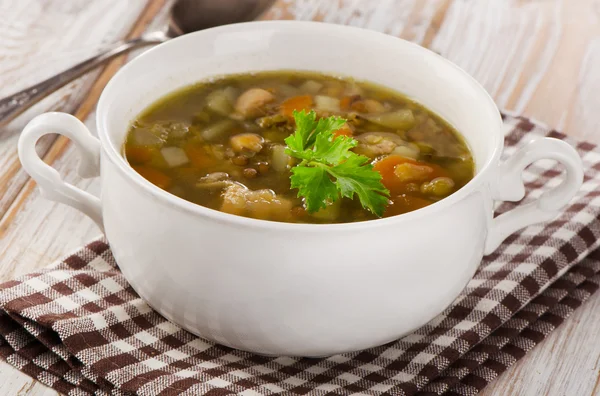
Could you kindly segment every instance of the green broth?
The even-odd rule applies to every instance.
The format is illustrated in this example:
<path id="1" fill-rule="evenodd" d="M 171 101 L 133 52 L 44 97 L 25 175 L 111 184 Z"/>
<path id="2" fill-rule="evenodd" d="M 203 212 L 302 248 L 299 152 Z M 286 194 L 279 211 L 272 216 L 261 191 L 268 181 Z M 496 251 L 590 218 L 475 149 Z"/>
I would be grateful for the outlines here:
<path id="1" fill-rule="evenodd" d="M 344 132 L 353 136 L 359 142 L 355 152 L 369 157 L 383 176 L 384 185 L 390 190 L 390 202 L 383 217 L 402 214 L 431 204 L 453 193 L 465 185 L 474 175 L 474 163 L 470 152 L 459 133 L 442 119 L 423 106 L 394 91 L 371 83 L 314 73 L 291 71 L 276 71 L 227 76 L 187 87 L 162 98 L 139 115 L 130 127 L 124 149 L 127 160 L 141 175 L 159 187 L 184 199 L 209 208 L 243 216 L 275 221 L 306 223 L 342 223 L 376 219 L 375 215 L 361 207 L 358 201 L 342 198 L 316 213 L 308 213 L 301 198 L 290 187 L 290 168 L 296 163 L 285 155 L 283 141 L 295 128 L 289 109 L 315 109 L 319 118 L 334 115 L 348 119 Z"/>

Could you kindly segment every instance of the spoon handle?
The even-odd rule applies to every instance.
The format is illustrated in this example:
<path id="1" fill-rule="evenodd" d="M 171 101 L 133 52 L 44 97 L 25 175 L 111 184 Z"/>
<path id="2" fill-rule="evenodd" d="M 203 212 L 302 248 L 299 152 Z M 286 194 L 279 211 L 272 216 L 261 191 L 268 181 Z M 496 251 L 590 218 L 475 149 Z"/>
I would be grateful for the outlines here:
<path id="1" fill-rule="evenodd" d="M 135 48 L 164 42 L 168 39 L 167 35 L 162 32 L 152 32 L 132 40 L 116 42 L 108 49 L 95 56 L 84 61 L 54 76 L 14 94 L 0 100 L 0 127 L 2 127 L 29 108 L 50 94 L 72 81 L 115 57 Z"/>

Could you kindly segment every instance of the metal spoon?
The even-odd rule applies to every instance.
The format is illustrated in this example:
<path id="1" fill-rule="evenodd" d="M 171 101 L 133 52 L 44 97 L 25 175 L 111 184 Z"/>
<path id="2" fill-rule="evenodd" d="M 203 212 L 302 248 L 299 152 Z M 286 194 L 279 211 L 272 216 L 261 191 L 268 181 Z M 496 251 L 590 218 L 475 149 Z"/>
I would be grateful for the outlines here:
<path id="1" fill-rule="evenodd" d="M 136 48 L 161 43 L 183 34 L 222 25 L 253 20 L 259 16 L 271 6 L 275 0 L 177 0 L 171 9 L 168 27 L 163 31 L 149 32 L 138 38 L 114 43 L 111 48 L 60 73 L 46 80 L 0 100 L 0 127 L 5 125 L 26 110 L 50 94 L 77 78 L 85 74 L 115 57 Z"/>

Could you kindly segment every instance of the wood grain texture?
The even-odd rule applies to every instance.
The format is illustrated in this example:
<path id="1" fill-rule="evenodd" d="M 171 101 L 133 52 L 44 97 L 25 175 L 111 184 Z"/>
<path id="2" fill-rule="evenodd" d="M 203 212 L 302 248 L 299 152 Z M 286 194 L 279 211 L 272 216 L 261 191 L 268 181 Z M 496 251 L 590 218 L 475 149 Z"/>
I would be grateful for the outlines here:
<path id="1" fill-rule="evenodd" d="M 600 371 L 600 294 L 596 293 L 584 306 L 580 308 L 544 341 L 530 352 L 519 362 L 486 388 L 481 394 L 485 396 L 517 396 L 554 395 L 577 396 L 600 395 L 600 386 L 598 382 Z"/>
<path id="2" fill-rule="evenodd" d="M 575 136 L 600 142 L 600 94 L 600 0 L 294 0 L 280 0 L 264 18 L 314 20 L 365 27 L 405 38 L 428 47 L 461 66 L 483 84 L 500 106 L 524 113 Z M 91 221 L 73 209 L 43 200 L 32 182 L 14 187 L 6 187 L 14 181 L 13 177 L 2 176 L 20 168 L 2 155 L 2 150 L 15 150 L 15 141 L 4 143 L 0 136 L 0 192 L 9 191 L 12 204 L 4 208 L 5 215 L 0 224 L 0 279 L 6 279 L 41 267 L 88 241 L 100 232 Z M 547 339 L 484 391 L 484 395 L 524 396 L 535 395 L 600 395 L 600 295 L 596 295 Z M 121 2 L 117 8 L 104 7 L 106 0 L 75 1 L 65 5 L 61 1 L 39 1 L 51 15 L 68 13 L 77 19 L 92 15 L 89 7 L 97 7 L 107 20 L 128 12 L 141 2 Z M 98 194 L 98 183 L 94 180 L 82 180 L 75 172 L 76 156 L 72 147 L 63 142 L 53 147 L 47 157 L 69 183 Z M 41 41 L 32 47 L 58 61 L 65 54 L 82 54 L 80 42 L 73 38 L 64 42 L 58 37 L 47 35 L 57 50 L 44 52 L 46 36 L 37 28 L 29 27 L 19 34 L 10 32 L 11 36 L 30 42 Z M 0 394 L 17 395 L 55 394 L 4 364 L 0 366 Z M 5 25 L 0 27 L 0 79 L 4 78 L 2 71 L 19 72 L 5 60 L 14 53 L 16 46 L 4 40 Z M 73 90 L 70 110 L 74 109 L 83 96 L 81 86 Z M 16 0 L 0 0 L 0 16 L 6 10 L 15 8 Z M 21 53 L 10 61 L 28 65 L 32 57 Z M 94 131 L 93 112 L 85 123 Z M 154 24 L 164 23 L 166 7 Z M 37 73 L 48 72 L 45 65 L 39 70 L 29 67 Z M 32 115 L 24 115 L 16 124 L 22 123 Z M 17 74 L 12 80 L 25 85 Z M 11 125 L 12 134 L 21 127 Z M 42 31 L 53 31 L 53 27 L 44 27 Z M 65 21 L 64 16 L 56 16 L 57 20 Z M 3 208 L 0 194 L 0 217 Z M 43 19 L 44 12 L 39 11 L 38 17 Z M 122 34 L 128 29 L 122 25 Z"/>
<path id="3" fill-rule="evenodd" d="M 0 76 L 0 96 L 11 94 L 51 76 L 86 58 L 100 50 L 104 45 L 124 37 L 138 17 L 145 4 L 145 0 L 135 0 L 124 2 L 116 0 L 98 1 L 77 0 L 66 2 L 59 0 L 28 1 L 18 0 L 1 0 L 0 5 Z M 56 110 L 71 112 L 78 106 L 97 75 L 98 71 L 73 82 L 42 101 L 0 131 L 0 168 L 2 172 L 0 179 L 0 218 L 4 215 L 17 194 L 28 179 L 27 175 L 22 171 L 17 157 L 16 146 L 18 135 L 26 121 L 43 112 Z M 43 154 L 48 150 L 56 136 L 47 136 L 39 142 L 38 151 Z"/>
<path id="4" fill-rule="evenodd" d="M 31 180 L 22 173 L 16 155 L 16 134 L 11 137 L 11 125 L 3 135 L 11 138 L 0 141 L 0 151 L 4 146 L 14 154 L 0 164 L 1 175 L 0 181 L 0 272 L 3 279 L 38 268 L 49 259 L 54 259 L 69 249 L 69 244 L 63 243 L 70 233 L 80 238 L 72 238 L 75 244 L 80 244 L 99 233 L 98 229 L 85 218 L 74 212 L 64 213 L 51 207 L 38 208 L 44 212 L 54 212 L 57 216 L 40 215 L 37 206 L 28 204 L 43 201 Z M 154 0 L 147 5 L 145 0 L 137 0 L 129 2 L 97 0 L 93 2 L 83 1 L 71 18 L 77 21 L 80 12 L 88 16 L 87 23 L 92 25 L 106 19 L 106 23 L 92 31 L 84 24 L 78 25 L 79 33 L 85 35 L 92 33 L 98 43 L 103 44 L 122 38 L 129 32 L 129 37 L 135 37 L 148 27 L 165 2 Z M 62 89 L 71 92 L 72 101 L 62 102 L 59 97 L 56 110 L 71 111 L 78 107 L 75 116 L 85 119 L 94 108 L 99 95 L 105 84 L 123 63 L 124 59 L 116 59 L 101 72 L 89 76 L 87 85 L 79 81 Z M 0 395 L 56 394 L 57 393 L 19 372 L 6 363 L 0 362 Z M 65 138 L 49 139 L 38 147 L 48 163 L 55 163 L 60 168 L 63 161 L 71 161 L 77 157 Z M 64 179 L 70 182 L 77 180 L 74 164 L 68 164 Z M 26 235 L 42 236 L 46 242 L 30 246 Z M 19 125 L 34 115 L 28 112 L 12 123 Z M 53 227 L 68 230 L 63 239 L 56 237 Z M 77 59 L 53 70 L 45 70 L 48 76 L 53 72 L 59 71 L 81 59 Z M 59 14 L 64 3 L 46 5 Z M 93 192 L 93 180 L 82 183 L 81 187 Z M 37 23 L 65 23 L 64 17 L 54 20 L 42 20 Z M 22 53 L 20 62 L 30 62 L 30 53 Z M 41 112 L 56 108 L 50 103 L 45 108 L 41 102 Z M 9 0 L 0 5 L 10 10 Z M 82 44 L 73 39 L 72 46 Z M 164 22 L 164 15 L 158 22 L 161 26 Z M 51 102 L 52 96 L 45 101 Z"/>

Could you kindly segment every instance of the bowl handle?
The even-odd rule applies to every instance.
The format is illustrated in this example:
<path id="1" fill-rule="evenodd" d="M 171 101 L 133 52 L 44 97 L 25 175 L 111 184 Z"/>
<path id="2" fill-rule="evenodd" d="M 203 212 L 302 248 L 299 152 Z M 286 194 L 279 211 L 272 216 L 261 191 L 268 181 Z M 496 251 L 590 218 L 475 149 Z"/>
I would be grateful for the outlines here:
<path id="1" fill-rule="evenodd" d="M 84 124 L 74 116 L 65 113 L 52 112 L 38 115 L 26 125 L 18 141 L 18 154 L 23 167 L 30 176 L 38 183 L 43 197 L 74 207 L 90 217 L 103 232 L 103 225 L 100 199 L 93 195 L 63 181 L 58 172 L 43 161 L 37 153 L 35 147 L 38 140 L 46 134 L 57 133 L 65 136 L 72 140 L 79 154 L 80 162 L 78 173 L 82 178 L 90 178 L 100 176 L 100 141 L 92 135 Z"/>
<path id="2" fill-rule="evenodd" d="M 522 172 L 530 164 L 541 159 L 552 159 L 564 165 L 567 174 L 561 184 L 544 193 L 536 201 L 520 206 L 494 218 L 488 233 L 484 250 L 484 254 L 490 254 L 497 248 L 506 237 L 518 230 L 532 224 L 552 220 L 559 214 L 561 209 L 573 198 L 583 183 L 583 166 L 582 161 L 575 149 L 564 141 L 552 138 L 537 138 L 529 142 L 499 166 L 497 178 L 492 184 L 492 199 L 503 201 L 520 201 L 525 195 L 525 188 L 522 178 Z"/>

